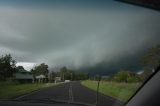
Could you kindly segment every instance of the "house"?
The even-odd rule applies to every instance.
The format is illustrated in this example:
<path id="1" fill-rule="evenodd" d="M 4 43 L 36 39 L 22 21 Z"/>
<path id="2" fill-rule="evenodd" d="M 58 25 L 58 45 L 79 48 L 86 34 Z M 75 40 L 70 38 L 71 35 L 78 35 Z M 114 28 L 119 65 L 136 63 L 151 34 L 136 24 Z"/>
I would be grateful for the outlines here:
<path id="1" fill-rule="evenodd" d="M 55 85 L 57 82 L 61 82 L 61 80 L 62 82 L 61 77 L 55 77 Z"/>
<path id="2" fill-rule="evenodd" d="M 33 74 L 31 72 L 27 71 L 24 69 L 19 69 L 19 71 L 18 69 L 16 73 L 14 73 L 13 77 L 14 75 L 14 79 L 21 83 L 32 83 L 33 79 Z"/>
<path id="3" fill-rule="evenodd" d="M 35 76 L 36 81 L 38 81 L 40 83 L 46 82 L 47 80 L 46 76 L 42 74 L 41 75 Z"/>

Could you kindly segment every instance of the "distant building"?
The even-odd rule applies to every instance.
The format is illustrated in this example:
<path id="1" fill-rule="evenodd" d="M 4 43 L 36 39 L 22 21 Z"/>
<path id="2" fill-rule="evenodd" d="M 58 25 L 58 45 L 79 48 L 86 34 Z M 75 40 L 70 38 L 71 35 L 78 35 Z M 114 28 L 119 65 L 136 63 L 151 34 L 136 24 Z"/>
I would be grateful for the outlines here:
<path id="1" fill-rule="evenodd" d="M 47 79 L 46 76 L 41 74 L 42 75 L 35 76 L 36 81 L 38 81 L 40 83 L 46 82 Z"/>
<path id="2" fill-rule="evenodd" d="M 139 71 L 135 74 L 140 75 L 144 73 L 144 71 L 142 70 L 140 71 Z"/>
<path id="3" fill-rule="evenodd" d="M 70 82 L 70 80 L 66 80 L 64 81 L 65 83 Z"/>
<path id="4" fill-rule="evenodd" d="M 55 83 L 60 82 L 61 82 L 61 77 L 55 77 Z"/>
<path id="5" fill-rule="evenodd" d="M 102 79 L 106 79 L 110 76 L 101 76 Z"/>
<path id="6" fill-rule="evenodd" d="M 18 69 L 16 73 L 13 74 L 15 75 L 13 75 L 15 80 L 19 81 L 21 83 L 31 83 L 33 79 L 33 74 L 30 72 L 23 69 L 19 69 L 19 71 Z"/>

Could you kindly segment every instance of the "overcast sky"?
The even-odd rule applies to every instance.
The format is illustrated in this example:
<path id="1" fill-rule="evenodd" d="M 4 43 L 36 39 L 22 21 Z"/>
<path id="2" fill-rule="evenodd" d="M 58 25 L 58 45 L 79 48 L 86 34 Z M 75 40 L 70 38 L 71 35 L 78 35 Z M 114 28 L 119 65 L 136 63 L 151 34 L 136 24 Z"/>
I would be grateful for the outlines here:
<path id="1" fill-rule="evenodd" d="M 18 62 L 17 65 L 22 65 L 28 70 L 34 66 L 43 62 L 49 65 L 50 68 L 65 66 L 78 69 L 85 67 L 91 67 L 103 62 L 108 63 L 121 59 L 126 56 L 132 56 L 136 55 L 144 50 L 149 47 L 153 46 L 159 42 L 160 38 L 160 12 L 144 8 L 121 3 L 110 0 L 110 1 L 101 4 L 95 5 L 96 3 L 87 7 L 88 4 L 84 5 L 86 3 L 79 4 L 59 2 L 55 6 L 54 2 L 42 5 L 38 4 L 29 5 L 33 3 L 31 1 L 26 5 L 23 3 L 2 2 L 0 6 L 0 55 L 5 54 L 11 53 L 12 57 Z"/>

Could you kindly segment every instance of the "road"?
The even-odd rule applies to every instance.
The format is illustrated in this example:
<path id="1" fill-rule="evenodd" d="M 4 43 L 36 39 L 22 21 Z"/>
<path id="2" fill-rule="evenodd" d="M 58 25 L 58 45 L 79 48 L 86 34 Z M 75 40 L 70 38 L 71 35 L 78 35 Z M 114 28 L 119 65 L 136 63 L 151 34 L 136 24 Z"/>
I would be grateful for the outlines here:
<path id="1" fill-rule="evenodd" d="M 35 92 L 25 95 L 21 96 L 15 99 L 18 100 L 37 100 L 50 99 L 60 101 L 67 101 L 71 103 L 74 102 L 78 103 L 91 104 L 95 104 L 96 102 L 96 92 L 85 87 L 80 84 L 80 82 L 68 82 L 70 83 L 66 83 L 62 84 L 52 87 L 40 90 L 40 91 Z M 119 101 L 110 97 L 106 96 L 102 95 L 104 94 L 99 94 L 98 105 L 96 106 L 121 106 L 122 104 L 123 103 Z"/>

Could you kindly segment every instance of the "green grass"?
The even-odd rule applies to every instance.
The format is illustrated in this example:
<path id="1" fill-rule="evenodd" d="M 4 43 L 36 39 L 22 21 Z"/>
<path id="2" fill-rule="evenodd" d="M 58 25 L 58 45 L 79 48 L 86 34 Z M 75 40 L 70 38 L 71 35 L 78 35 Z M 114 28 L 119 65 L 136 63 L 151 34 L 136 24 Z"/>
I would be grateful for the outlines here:
<path id="1" fill-rule="evenodd" d="M 41 89 L 41 88 L 53 86 L 55 84 L 22 84 L 14 83 L 0 82 L 0 100 L 4 100 L 13 98 L 21 95 L 27 93 L 31 92 L 35 90 Z"/>
<path id="2" fill-rule="evenodd" d="M 101 92 L 101 93 L 115 98 L 125 102 L 126 101 L 133 95 L 136 90 L 140 85 L 140 83 L 121 83 L 113 82 L 101 81 L 100 83 L 99 92 Z M 91 89 L 96 90 L 97 90 L 97 82 L 95 81 L 86 80 L 88 81 L 83 81 L 81 84 Z"/>

